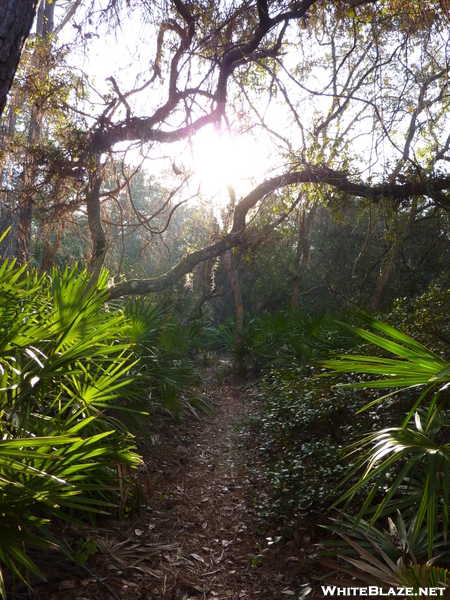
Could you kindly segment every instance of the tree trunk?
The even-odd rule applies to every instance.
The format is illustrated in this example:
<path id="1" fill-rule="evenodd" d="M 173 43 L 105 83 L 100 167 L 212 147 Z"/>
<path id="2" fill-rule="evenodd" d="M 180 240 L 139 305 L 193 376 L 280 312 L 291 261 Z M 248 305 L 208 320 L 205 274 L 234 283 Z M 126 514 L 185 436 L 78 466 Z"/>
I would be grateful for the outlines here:
<path id="1" fill-rule="evenodd" d="M 23 48 L 32 26 L 36 12 L 39 0 L 3 0 L 0 4 L 0 118 L 6 105 L 7 96 L 13 81 Z"/>
<path id="2" fill-rule="evenodd" d="M 398 254 L 401 244 L 401 236 L 397 237 L 395 233 L 396 237 L 391 248 L 386 262 L 380 274 L 376 288 L 371 300 L 371 307 L 374 312 L 377 312 L 381 306 L 384 294 L 394 269 L 395 260 Z"/>
<path id="3" fill-rule="evenodd" d="M 92 273 L 91 285 L 97 280 L 105 260 L 107 248 L 107 239 L 103 228 L 101 216 L 100 193 L 102 179 L 97 173 L 89 184 L 89 188 L 86 197 L 87 212 L 88 218 L 88 223 L 92 241 L 92 253 L 88 269 Z"/>
<path id="4" fill-rule="evenodd" d="M 310 249 L 309 235 L 318 204 L 315 201 L 308 212 L 309 205 L 303 206 L 300 213 L 299 224 L 299 235 L 296 254 L 294 260 L 290 304 L 292 310 L 297 306 L 300 287 L 308 265 Z"/>
<path id="5" fill-rule="evenodd" d="M 44 227 L 42 232 L 42 236 L 44 239 L 44 250 L 40 269 L 40 273 L 44 273 L 44 272 L 52 269 L 54 265 L 55 256 L 57 251 L 59 247 L 60 238 L 64 230 L 64 220 L 60 220 L 58 224 L 54 241 L 51 244 L 51 239 L 52 227 Z"/>
<path id="6" fill-rule="evenodd" d="M 17 242 L 17 214 L 13 212 L 10 208 L 13 202 L 11 196 L 11 192 L 2 192 L 0 195 L 0 237 L 9 229 L 7 234 L 0 243 L 0 259 L 3 260 L 7 259 L 11 260 L 16 256 Z"/>
<path id="7" fill-rule="evenodd" d="M 17 263 L 21 265 L 25 264 L 30 258 L 31 233 L 32 223 L 32 205 L 33 201 L 29 192 L 25 191 L 24 197 L 21 202 L 18 212 L 17 240 L 16 253 Z M 31 180 L 25 173 L 24 180 L 25 186 Z"/>
<path id="8" fill-rule="evenodd" d="M 412 234 L 413 226 L 418 210 L 418 204 L 416 198 L 412 203 L 408 219 L 403 233 L 399 232 L 398 218 L 396 214 L 393 229 L 393 241 L 390 248 L 387 259 L 384 266 L 381 271 L 377 286 L 371 300 L 371 307 L 374 312 L 378 311 L 382 304 L 383 298 L 389 282 L 394 271 L 395 261 L 403 244 Z"/>
<path id="9" fill-rule="evenodd" d="M 215 261 L 208 260 L 203 263 L 203 268 L 197 267 L 194 272 L 193 289 L 197 295 L 198 299 L 194 306 L 190 311 L 188 316 L 184 321 L 188 323 L 202 318 L 203 314 L 202 307 L 209 301 L 219 294 L 214 294 L 215 284 L 212 280 L 211 277 L 215 267 L 214 266 Z"/>
<path id="10" fill-rule="evenodd" d="M 226 271 L 233 291 L 235 302 L 236 320 L 235 341 L 236 347 L 243 343 L 243 333 L 244 315 L 242 293 L 238 276 L 233 264 L 232 254 L 230 250 L 225 256 L 224 265 Z"/>
<path id="11" fill-rule="evenodd" d="M 12 191 L 6 189 L 0 191 L 0 237 L 9 229 L 8 233 L 0 243 L 0 256 L 2 260 L 7 259 L 12 259 L 16 256 L 17 240 L 18 214 L 15 211 L 15 199 Z M 5 151 L 0 167 L 0 182 L 13 178 L 13 169 L 11 163 L 7 164 L 6 159 L 7 155 Z M 16 126 L 16 114 L 10 114 L 8 121 L 5 125 L 6 133 L 5 137 L 8 138 L 14 133 Z"/>
<path id="12" fill-rule="evenodd" d="M 28 157 L 23 168 L 23 188 L 24 192 L 20 201 L 20 206 L 18 212 L 18 232 L 16 256 L 19 264 L 25 264 L 30 258 L 30 254 L 34 196 L 33 190 L 36 178 L 36 168 L 33 162 L 33 158 Z M 47 74 L 46 56 L 50 51 L 51 42 L 49 35 L 53 33 L 54 25 L 54 14 L 55 0 L 50 3 L 42 0 L 38 12 L 36 34 L 47 47 L 40 62 L 36 61 L 36 73 L 40 73 L 36 80 L 43 81 Z M 42 102 L 35 101 L 32 106 L 27 142 L 30 147 L 36 146 L 41 141 L 42 119 Z"/>

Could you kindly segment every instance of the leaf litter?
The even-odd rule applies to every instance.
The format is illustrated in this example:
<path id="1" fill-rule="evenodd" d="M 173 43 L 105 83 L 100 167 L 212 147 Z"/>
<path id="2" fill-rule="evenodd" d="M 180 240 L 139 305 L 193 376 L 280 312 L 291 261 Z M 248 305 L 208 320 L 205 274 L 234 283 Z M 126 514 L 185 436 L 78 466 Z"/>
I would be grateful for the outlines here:
<path id="1" fill-rule="evenodd" d="M 242 389 L 242 380 L 228 379 L 220 388 L 214 380 L 214 367 L 208 367 L 209 395 L 214 405 L 213 415 L 186 413 L 179 424 L 168 418 L 160 420 L 149 445 L 140 447 L 152 489 L 147 510 L 125 521 L 108 521 L 96 530 L 87 528 L 84 536 L 95 541 L 98 552 L 89 559 L 86 570 L 92 569 L 95 577 L 89 577 L 80 569 L 78 579 L 70 578 L 70 588 L 59 553 L 46 562 L 55 572 L 62 571 L 61 577 L 48 577 L 48 584 L 36 586 L 30 598 L 37 600 L 153 600 L 271 600 L 296 596 L 296 591 L 311 578 L 311 567 L 297 540 L 268 545 L 269 536 L 275 533 L 265 530 L 256 518 L 253 502 L 254 490 L 245 470 L 247 449 L 235 437 L 234 424 L 254 407 L 254 397 L 249 390 Z M 69 527 L 65 534 L 67 539 L 81 534 Z"/>

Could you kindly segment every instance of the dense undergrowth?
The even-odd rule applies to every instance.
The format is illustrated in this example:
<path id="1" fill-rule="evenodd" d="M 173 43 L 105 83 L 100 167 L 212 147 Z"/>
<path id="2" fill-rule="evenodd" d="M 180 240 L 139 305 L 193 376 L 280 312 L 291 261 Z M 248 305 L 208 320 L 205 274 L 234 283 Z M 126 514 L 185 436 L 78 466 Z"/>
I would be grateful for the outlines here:
<path id="1" fill-rule="evenodd" d="M 258 451 L 263 458 L 266 467 L 262 475 L 270 482 L 271 494 L 256 499 L 256 505 L 260 518 L 273 520 L 286 526 L 293 526 L 301 516 L 322 514 L 340 496 L 336 487 L 344 476 L 345 468 L 342 458 L 343 446 L 352 442 L 363 432 L 381 424 L 387 424 L 392 417 L 383 414 L 379 407 L 355 417 L 355 411 L 363 407 L 370 396 L 365 391 L 357 396 L 349 390 L 341 388 L 335 391 L 332 387 L 336 379 L 325 382 L 317 376 L 313 377 L 298 367 L 289 369 L 273 370 L 263 377 L 259 386 L 260 409 L 248 417 L 246 423 L 257 440 Z"/>
<path id="2" fill-rule="evenodd" d="M 232 320 L 215 327 L 195 322 L 189 326 L 153 301 L 140 298 L 108 304 L 107 272 L 92 284 L 87 273 L 76 267 L 44 276 L 7 262 L 0 267 L 0 476 L 0 562 L 21 579 L 27 571 L 43 576 L 27 555 L 27 548 L 62 544 L 49 527 L 56 521 L 94 524 L 100 515 L 127 516 L 145 504 L 144 474 L 134 435 L 145 436 L 154 411 L 165 410 L 179 417 L 185 407 L 211 410 L 206 398 L 195 391 L 200 382 L 192 355 L 201 349 L 206 361 L 213 351 L 230 352 L 237 370 L 257 377 L 258 410 L 243 423 L 265 467 L 256 476 L 270 493 L 255 495 L 255 504 L 260 520 L 278 522 L 286 530 L 298 528 L 302 519 L 322 521 L 325 513 L 336 520 L 329 526 L 343 538 L 335 551 L 360 554 L 358 566 L 339 567 L 354 578 L 374 577 L 372 553 L 385 561 L 385 572 L 373 581 L 396 582 L 445 582 L 450 496 L 450 445 L 448 405 L 450 382 L 450 291 L 436 286 L 412 301 L 399 301 L 381 321 L 360 314 L 332 315 L 295 310 L 247 319 L 241 343 L 237 344 Z M 225 375 L 217 372 L 218 384 Z"/>
<path id="3" fill-rule="evenodd" d="M 207 346 L 216 350 L 230 353 L 239 371 L 244 373 L 248 370 L 263 372 L 269 369 L 288 367 L 294 365 L 305 367 L 321 353 L 340 348 L 344 350 L 352 348 L 356 344 L 355 336 L 338 321 L 335 315 L 326 313 L 320 314 L 302 309 L 287 311 L 280 311 L 270 314 L 264 313 L 256 318 L 245 318 L 242 342 L 236 344 L 234 319 L 230 318 L 218 326 L 205 327 L 205 342 Z"/>
<path id="4" fill-rule="evenodd" d="M 331 528 L 343 538 L 330 553 L 359 554 L 359 562 L 337 568 L 359 581 L 413 587 L 415 594 L 420 586 L 444 584 L 447 580 L 448 528 L 450 501 L 450 444 L 448 407 L 450 380 L 449 344 L 450 318 L 450 295 L 447 289 L 434 286 L 424 295 L 411 301 L 398 301 L 391 313 L 378 320 L 360 313 L 336 322 L 330 316 L 284 313 L 249 321 L 240 347 L 234 347 L 226 325 L 218 334 L 222 344 L 228 339 L 237 364 L 255 369 L 261 376 L 258 388 L 259 410 L 244 423 L 265 465 L 262 475 L 270 487 L 270 493 L 254 497 L 260 518 L 276 521 L 289 529 L 307 516 L 322 522 L 325 511 L 335 521 Z"/>
<path id="5" fill-rule="evenodd" d="M 49 525 L 62 519 L 73 524 L 94 523 L 100 515 L 125 516 L 145 503 L 145 479 L 133 432 L 145 433 L 149 414 L 159 407 L 178 412 L 182 407 L 180 391 L 186 390 L 194 381 L 193 369 L 187 355 L 191 347 L 197 345 L 199 330 L 194 327 L 184 328 L 156 305 L 146 301 L 126 303 L 125 307 L 108 305 L 107 273 L 103 272 L 94 286 L 86 272 L 75 267 L 62 273 L 55 268 L 50 276 L 38 274 L 24 267 L 16 268 L 13 263 L 4 262 L 0 269 L 0 560 L 16 577 L 23 578 L 26 571 L 43 576 L 27 554 L 26 546 L 43 547 L 63 543 L 52 535 Z M 0 594 L 6 595 L 0 572 Z"/>

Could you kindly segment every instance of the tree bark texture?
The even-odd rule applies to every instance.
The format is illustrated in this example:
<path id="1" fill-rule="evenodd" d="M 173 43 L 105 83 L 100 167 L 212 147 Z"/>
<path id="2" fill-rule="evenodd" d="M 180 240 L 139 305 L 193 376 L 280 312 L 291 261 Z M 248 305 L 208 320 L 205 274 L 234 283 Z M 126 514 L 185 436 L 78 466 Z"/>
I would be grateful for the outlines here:
<path id="1" fill-rule="evenodd" d="M 89 184 L 89 188 L 86 197 L 87 212 L 88 218 L 88 223 L 92 241 L 92 253 L 89 265 L 89 270 L 92 274 L 91 285 L 96 281 L 104 264 L 107 248 L 107 239 L 103 228 L 101 216 L 100 192 L 102 181 L 100 177 L 96 176 Z"/>
<path id="2" fill-rule="evenodd" d="M 36 12 L 39 0 L 0 0 L 0 118 L 6 105 L 7 96 L 13 81 L 24 45 L 31 29 Z"/>

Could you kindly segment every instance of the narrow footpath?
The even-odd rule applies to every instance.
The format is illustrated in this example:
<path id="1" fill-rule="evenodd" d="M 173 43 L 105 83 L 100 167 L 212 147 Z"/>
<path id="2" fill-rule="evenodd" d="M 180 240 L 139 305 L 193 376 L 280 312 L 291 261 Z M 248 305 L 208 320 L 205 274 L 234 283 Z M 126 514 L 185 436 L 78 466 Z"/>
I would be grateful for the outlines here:
<path id="1" fill-rule="evenodd" d="M 70 570 L 51 585 L 35 587 L 35 600 L 139 600 L 163 599 L 172 600 L 269 600 L 296 598 L 301 585 L 307 583 L 309 567 L 308 554 L 308 537 L 272 542 L 267 527 L 258 522 L 253 503 L 254 491 L 247 469 L 249 439 L 235 429 L 235 424 L 253 408 L 252 388 L 243 389 L 241 381 L 230 378 L 218 384 L 212 369 L 206 373 L 208 394 L 214 407 L 212 415 L 187 410 L 179 424 L 168 418 L 158 425 L 151 445 L 141 449 L 152 487 L 147 511 L 125 521 L 108 523 L 87 537 L 96 541 L 98 552 L 86 563 L 88 571 Z M 257 452 L 254 452 L 253 462 L 257 462 Z"/>

